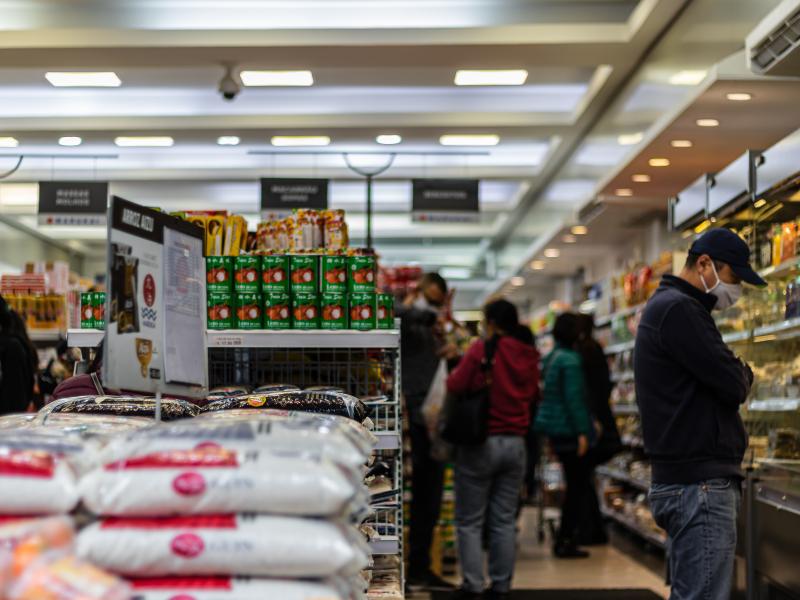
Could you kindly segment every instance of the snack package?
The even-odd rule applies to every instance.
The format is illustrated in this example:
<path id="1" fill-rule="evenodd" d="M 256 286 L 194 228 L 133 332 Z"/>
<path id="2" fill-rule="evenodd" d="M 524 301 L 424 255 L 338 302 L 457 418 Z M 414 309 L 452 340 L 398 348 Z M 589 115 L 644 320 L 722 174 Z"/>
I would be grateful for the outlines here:
<path id="1" fill-rule="evenodd" d="M 245 248 L 247 236 L 247 223 L 244 217 L 240 215 L 227 216 L 224 240 L 223 254 L 227 256 L 237 256 Z"/>
<path id="2" fill-rule="evenodd" d="M 66 516 L 12 520 L 0 524 L 0 553 L 4 553 L 4 579 L 6 583 L 18 579 L 27 568 L 36 560 L 46 553 L 55 550 L 70 550 L 74 544 L 75 532 L 72 519 Z M 0 595 L 6 586 L 0 584 Z"/>
<path id="3" fill-rule="evenodd" d="M 223 577 L 200 577 L 196 578 L 177 578 L 135 579 L 130 582 L 134 591 L 133 600 L 174 600 L 178 599 L 195 600 L 264 600 L 268 599 L 293 600 L 349 600 L 353 596 L 338 581 L 322 582 L 270 579 Z"/>
<path id="4" fill-rule="evenodd" d="M 215 215 L 206 217 L 206 256 L 219 256 L 223 254 L 225 229 L 227 220 L 226 216 Z"/>
<path id="5" fill-rule="evenodd" d="M 275 383 L 265 384 L 260 386 L 253 391 L 257 394 L 285 391 L 298 391 L 301 389 L 296 386 L 291 384 Z"/>
<path id="6" fill-rule="evenodd" d="M 138 519 L 106 519 L 88 526 L 78 535 L 77 552 L 80 557 L 113 572 L 132 577 L 155 577 L 173 575 L 243 575 L 268 577 L 317 578 L 355 574 L 369 564 L 369 548 L 355 529 L 327 521 L 292 517 L 237 515 L 219 515 L 215 516 Z"/>
<path id="7" fill-rule="evenodd" d="M 46 423 L 49 416 L 54 413 L 74 413 L 127 416 L 155 417 L 156 403 L 155 398 L 135 397 L 93 396 L 81 396 L 70 398 L 66 398 L 50 403 L 38 412 L 43 423 Z M 165 421 L 196 416 L 200 411 L 199 407 L 185 400 L 169 398 L 163 398 L 161 402 L 161 418 Z"/>
<path id="8" fill-rule="evenodd" d="M 330 414 L 348 417 L 362 423 L 369 413 L 367 406 L 357 398 L 344 393 L 309 391 L 286 391 L 266 394 L 252 394 L 219 400 L 208 404 L 202 411 L 209 412 L 239 408 L 292 410 L 303 412 Z"/>

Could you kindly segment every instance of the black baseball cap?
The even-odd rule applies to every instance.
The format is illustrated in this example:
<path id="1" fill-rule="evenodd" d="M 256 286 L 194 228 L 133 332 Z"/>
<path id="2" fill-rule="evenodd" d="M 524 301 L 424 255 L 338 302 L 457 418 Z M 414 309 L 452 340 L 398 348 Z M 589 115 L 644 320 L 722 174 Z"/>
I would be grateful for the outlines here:
<path id="1" fill-rule="evenodd" d="M 746 242 L 730 230 L 723 228 L 716 228 L 706 232 L 692 244 L 689 250 L 689 254 L 700 255 L 706 254 L 715 260 L 728 264 L 737 276 L 746 283 L 757 286 L 766 286 L 767 284 L 752 268 L 749 262 L 750 256 L 750 251 Z"/>

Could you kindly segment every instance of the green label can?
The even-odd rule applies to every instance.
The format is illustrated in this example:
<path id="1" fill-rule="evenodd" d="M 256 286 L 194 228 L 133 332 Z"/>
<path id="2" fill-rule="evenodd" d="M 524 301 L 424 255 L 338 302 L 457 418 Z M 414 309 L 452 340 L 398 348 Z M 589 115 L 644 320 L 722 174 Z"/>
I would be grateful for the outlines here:
<path id="1" fill-rule="evenodd" d="M 377 325 L 378 329 L 394 329 L 394 322 L 395 315 L 394 310 L 394 295 L 383 293 L 379 293 L 377 296 Z"/>
<path id="2" fill-rule="evenodd" d="M 259 293 L 261 290 L 261 257 L 253 255 L 242 255 L 234 257 L 234 290 L 240 294 L 248 294 Z"/>
<path id="3" fill-rule="evenodd" d="M 289 257 L 285 255 L 266 255 L 262 257 L 262 288 L 264 292 L 289 292 Z"/>
<path id="4" fill-rule="evenodd" d="M 261 298 L 261 294 L 255 293 L 241 293 L 235 295 L 236 319 L 237 329 L 261 329 L 263 326 L 262 313 L 263 311 Z"/>
<path id="5" fill-rule="evenodd" d="M 376 266 L 376 257 L 373 255 L 357 255 L 348 257 L 349 281 L 349 291 L 352 293 L 375 293 L 376 289 L 376 278 L 377 273 Z"/>
<path id="6" fill-rule="evenodd" d="M 347 265 L 347 259 L 345 256 L 335 255 L 331 256 L 323 255 L 321 259 L 321 291 L 324 293 L 347 293 L 347 283 L 348 276 Z"/>
<path id="7" fill-rule="evenodd" d="M 233 257 L 227 256 L 206 256 L 207 288 L 208 293 L 225 292 L 231 292 L 233 283 Z"/>
<path id="8" fill-rule="evenodd" d="M 318 290 L 319 266 L 319 255 L 290 255 L 291 288 L 292 293 L 316 293 Z"/>
<path id="9" fill-rule="evenodd" d="M 264 325 L 266 329 L 288 329 L 291 325 L 291 318 L 290 299 L 289 294 L 282 292 L 269 292 L 264 295 Z"/>
<path id="10" fill-rule="evenodd" d="M 81 293 L 80 320 L 80 329 L 93 329 L 94 327 L 92 300 L 93 293 L 89 292 Z"/>
<path id="11" fill-rule="evenodd" d="M 307 293 L 301 292 L 293 295 L 292 300 L 292 327 L 295 329 L 320 329 L 320 317 L 319 298 L 316 293 Z"/>
<path id="12" fill-rule="evenodd" d="M 93 327 L 97 329 L 105 329 L 105 316 L 106 292 L 93 292 L 91 300 L 93 317 Z"/>
<path id="13" fill-rule="evenodd" d="M 336 330 L 340 330 L 347 329 L 348 323 L 347 313 L 348 315 L 347 297 L 345 294 L 337 293 L 322 293 L 320 300 L 320 316 L 321 320 L 320 325 L 321 329 Z"/>
<path id="14" fill-rule="evenodd" d="M 376 311 L 376 295 L 373 293 L 352 293 L 350 296 L 350 328 L 358 330 L 371 330 L 377 328 Z"/>
<path id="15" fill-rule="evenodd" d="M 234 326 L 234 309 L 232 301 L 232 293 L 228 292 L 215 292 L 207 294 L 207 329 L 232 329 Z"/>

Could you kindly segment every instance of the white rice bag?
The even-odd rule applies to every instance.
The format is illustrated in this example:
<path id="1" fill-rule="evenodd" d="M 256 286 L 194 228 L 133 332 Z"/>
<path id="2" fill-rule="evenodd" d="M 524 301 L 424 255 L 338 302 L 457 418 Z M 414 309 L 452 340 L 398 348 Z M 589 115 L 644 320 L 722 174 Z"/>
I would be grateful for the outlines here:
<path id="1" fill-rule="evenodd" d="M 353 528 L 327 521 L 286 517 L 239 515 L 150 519 L 107 519 L 88 526 L 78 535 L 77 554 L 102 568 L 130 577 L 155 577 L 175 575 L 244 575 L 260 577 L 317 578 L 355 574 L 369 564 L 369 549 Z"/>
<path id="2" fill-rule="evenodd" d="M 219 577 L 205 577 L 201 578 L 167 578 L 132 580 L 133 600 L 174 600 L 178 598 L 188 600 L 266 600 L 270 599 L 283 600 L 347 600 L 353 596 L 334 582 L 292 581 L 293 580 Z"/>
<path id="3" fill-rule="evenodd" d="M 321 457 L 307 454 L 279 454 L 256 450 L 238 451 L 211 444 L 201 444 L 197 449 L 175 450 L 139 455 L 97 468 L 81 478 L 79 485 L 80 493 L 86 507 L 95 514 L 111 516 L 165 516 L 183 514 L 208 514 L 246 512 L 324 517 L 342 516 L 363 513 L 369 501 L 365 487 L 354 475 Z"/>

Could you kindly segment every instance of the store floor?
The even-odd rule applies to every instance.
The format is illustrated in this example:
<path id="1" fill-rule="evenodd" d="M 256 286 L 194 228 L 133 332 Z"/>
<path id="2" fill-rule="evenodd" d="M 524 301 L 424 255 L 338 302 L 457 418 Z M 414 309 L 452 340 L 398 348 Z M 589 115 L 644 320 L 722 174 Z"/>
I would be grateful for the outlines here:
<path id="1" fill-rule="evenodd" d="M 525 509 L 520 522 L 519 549 L 513 585 L 514 589 L 540 590 L 592 589 L 647 589 L 664 598 L 668 597 L 669 591 L 659 573 L 654 569 L 618 548 L 616 543 L 601 547 L 590 548 L 591 558 L 584 560 L 561 560 L 553 558 L 549 541 L 539 545 L 536 533 L 536 509 Z M 411 595 L 412 600 L 428 600 L 428 595 Z"/>

